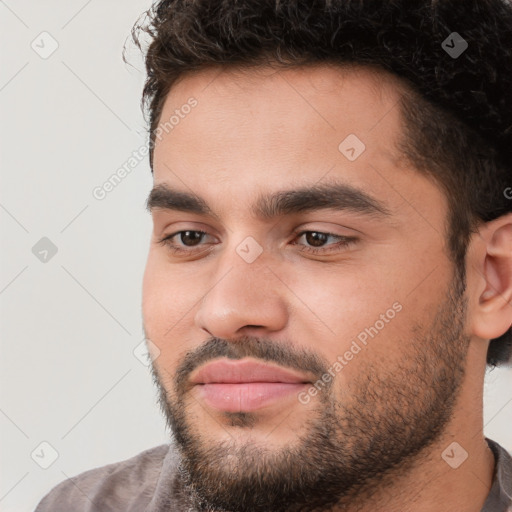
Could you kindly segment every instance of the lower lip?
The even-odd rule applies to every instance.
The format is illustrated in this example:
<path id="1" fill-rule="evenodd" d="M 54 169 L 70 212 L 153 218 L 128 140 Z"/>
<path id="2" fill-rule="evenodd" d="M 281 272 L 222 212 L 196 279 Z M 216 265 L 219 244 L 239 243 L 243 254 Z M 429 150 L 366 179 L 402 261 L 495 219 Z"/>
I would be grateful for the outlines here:
<path id="1" fill-rule="evenodd" d="M 250 412 L 271 404 L 291 395 L 296 394 L 307 385 L 306 383 L 258 382 L 252 382 L 250 383 L 214 383 L 197 385 L 198 390 L 202 399 L 211 407 L 217 409 L 227 412 Z"/>

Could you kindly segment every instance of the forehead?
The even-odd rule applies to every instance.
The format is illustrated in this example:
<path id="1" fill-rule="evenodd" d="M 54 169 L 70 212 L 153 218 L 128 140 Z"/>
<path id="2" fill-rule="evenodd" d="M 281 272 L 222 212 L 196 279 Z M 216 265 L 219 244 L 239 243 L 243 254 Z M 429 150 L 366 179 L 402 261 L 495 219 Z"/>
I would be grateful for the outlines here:
<path id="1" fill-rule="evenodd" d="M 315 157 L 322 152 L 326 159 L 339 157 L 339 143 L 353 133 L 361 140 L 369 152 L 397 160 L 401 154 L 394 149 L 394 144 L 403 131 L 398 104 L 401 94 L 400 84 L 390 74 L 369 68 L 326 65 L 310 65 L 301 68 L 283 69 L 268 67 L 256 67 L 241 69 L 230 68 L 226 69 L 213 68 L 185 75 L 172 88 L 165 102 L 160 119 L 160 127 L 172 120 L 172 129 L 159 132 L 163 135 L 156 142 L 155 157 L 157 161 L 160 154 L 179 157 L 178 152 L 188 157 L 211 158 L 212 164 L 226 158 L 228 149 L 232 159 L 237 155 L 255 156 L 260 161 L 268 158 L 276 162 L 284 157 L 304 162 L 305 152 Z M 192 110 L 186 105 L 192 98 L 198 103 Z M 177 116 L 185 106 L 188 114 Z"/>
<path id="2" fill-rule="evenodd" d="M 386 116 L 388 132 L 391 124 L 394 132 L 399 132 L 401 128 L 400 112 L 396 107 L 401 94 L 400 82 L 385 72 L 363 67 L 342 67 L 330 65 L 309 65 L 301 68 L 281 69 L 269 67 L 234 68 L 220 69 L 215 67 L 197 72 L 186 74 L 173 86 L 165 101 L 160 120 L 161 124 L 165 123 L 193 97 L 198 103 L 191 113 L 168 133 L 170 139 L 176 136 L 183 138 L 191 134 L 208 134 L 208 138 L 202 142 L 215 144 L 216 135 L 235 142 L 244 138 L 250 131 L 253 138 L 259 134 L 261 142 L 278 144 L 287 138 L 289 144 L 294 140 L 298 146 L 307 138 L 312 140 L 312 135 L 328 132 L 330 136 L 341 137 L 349 130 L 370 142 L 370 132 Z M 233 123 L 238 123 L 233 131 Z"/>
<path id="3" fill-rule="evenodd" d="M 185 75 L 172 88 L 165 102 L 159 125 L 171 127 L 156 140 L 154 156 L 154 184 L 167 183 L 184 191 L 189 189 L 223 209 L 222 193 L 230 198 L 229 209 L 243 213 L 256 195 L 264 191 L 316 184 L 326 179 L 336 179 L 370 192 L 376 197 L 390 197 L 396 205 L 404 203 L 404 193 L 411 196 L 405 200 L 411 204 L 420 199 L 430 203 L 443 201 L 437 188 L 431 184 L 402 157 L 396 146 L 403 132 L 399 103 L 403 90 L 401 84 L 387 73 L 367 68 L 319 65 L 288 69 L 264 67 L 240 70 L 213 68 Z M 343 151 L 347 139 L 360 155 L 352 161 Z M 184 107 L 192 100 L 196 103 L 193 108 Z"/>
<path id="4" fill-rule="evenodd" d="M 194 71 L 184 73 L 172 87 L 166 99 L 167 108 L 179 105 L 184 98 L 191 95 L 202 96 L 206 102 L 213 100 L 220 101 L 224 98 L 232 102 L 247 104 L 247 94 L 259 104 L 263 98 L 270 102 L 275 98 L 289 98 L 290 104 L 302 97 L 303 101 L 308 101 L 301 92 L 314 97 L 314 101 L 321 101 L 321 96 L 331 96 L 326 100 L 330 101 L 335 98 L 337 102 L 343 102 L 344 97 L 350 96 L 353 101 L 358 96 L 375 104 L 388 100 L 393 103 L 405 89 L 406 85 L 396 76 L 377 67 L 352 64 L 338 65 L 326 62 L 287 68 L 267 65 L 238 67 L 231 65 L 222 67 L 213 66 Z M 345 94 L 340 93 L 345 89 Z"/>

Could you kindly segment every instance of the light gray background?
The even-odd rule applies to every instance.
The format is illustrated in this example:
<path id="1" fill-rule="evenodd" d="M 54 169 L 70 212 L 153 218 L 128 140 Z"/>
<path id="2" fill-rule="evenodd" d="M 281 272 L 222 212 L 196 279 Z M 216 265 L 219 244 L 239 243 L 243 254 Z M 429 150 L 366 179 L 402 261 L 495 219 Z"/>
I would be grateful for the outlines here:
<path id="1" fill-rule="evenodd" d="M 94 467 L 122 460 L 168 440 L 148 369 L 133 353 L 143 340 L 141 313 L 141 284 L 151 227 L 150 217 L 143 209 L 152 181 L 146 159 L 101 201 L 91 195 L 146 142 L 145 125 L 138 105 L 145 75 L 142 60 L 133 48 L 128 54 L 135 69 L 122 63 L 121 51 L 134 21 L 150 4 L 149 0 L 0 1 L 1 36 L 0 86 L 1 152 L 0 224 L 2 240 L 0 286 L 1 315 L 0 420 L 1 444 L 0 511 L 29 512 L 56 483 Z M 487 377 L 485 408 L 486 434 L 512 451 L 512 369 L 494 371 Z M 51 240 L 59 252 L 43 263 L 31 250 L 44 236 Z M 52 40 L 40 34 L 46 30 L 58 44 L 56 52 L 44 59 L 30 45 L 44 53 L 51 49 Z M 49 443 L 59 456 L 47 470 L 39 466 L 51 461 L 52 449 L 42 442 Z"/>

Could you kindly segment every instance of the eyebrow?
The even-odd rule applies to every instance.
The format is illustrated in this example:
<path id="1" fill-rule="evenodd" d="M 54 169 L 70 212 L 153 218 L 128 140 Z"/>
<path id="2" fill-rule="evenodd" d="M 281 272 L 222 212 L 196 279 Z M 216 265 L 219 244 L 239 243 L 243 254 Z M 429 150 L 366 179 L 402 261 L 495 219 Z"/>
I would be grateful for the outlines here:
<path id="1" fill-rule="evenodd" d="M 279 191 L 268 194 L 260 194 L 256 200 L 251 210 L 252 215 L 257 218 L 266 221 L 282 216 L 328 209 L 352 212 L 378 218 L 383 218 L 391 216 L 390 210 L 379 200 L 360 189 L 347 184 L 339 183 L 325 183 L 289 190 Z M 155 186 L 151 191 L 146 202 L 146 208 L 150 213 L 155 209 L 174 210 L 208 216 L 220 220 L 218 216 L 203 199 L 195 194 L 172 189 L 164 182 Z"/>

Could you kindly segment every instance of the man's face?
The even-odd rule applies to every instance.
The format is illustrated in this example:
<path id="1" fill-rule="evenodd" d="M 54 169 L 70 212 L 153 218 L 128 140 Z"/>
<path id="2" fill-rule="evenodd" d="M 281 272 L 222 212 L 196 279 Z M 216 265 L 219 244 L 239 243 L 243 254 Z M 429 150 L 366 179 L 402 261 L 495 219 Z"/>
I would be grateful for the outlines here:
<path id="1" fill-rule="evenodd" d="M 183 455 L 187 480 L 199 498 L 229 510 L 292 510 L 295 502 L 317 504 L 319 510 L 359 491 L 399 464 L 402 468 L 437 437 L 450 418 L 462 377 L 467 338 L 463 323 L 464 310 L 445 242 L 447 202 L 439 188 L 401 160 L 396 144 L 403 129 L 398 106 L 399 93 L 393 85 L 366 72 L 320 67 L 280 71 L 261 69 L 238 74 L 214 69 L 185 77 L 170 92 L 159 123 L 173 119 L 157 138 L 154 156 L 154 184 L 173 192 L 197 195 L 204 209 L 160 189 L 151 202 L 154 227 L 143 286 L 143 316 L 146 336 L 160 351 L 152 366 L 165 413 Z M 159 242 L 177 232 L 168 245 Z"/>

